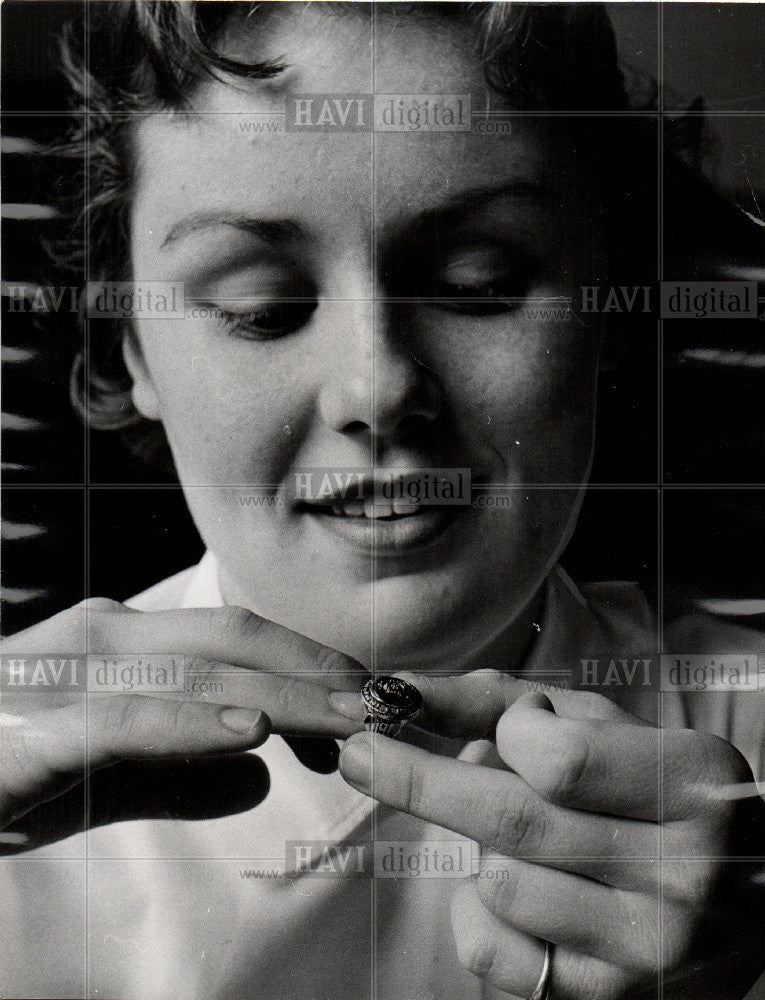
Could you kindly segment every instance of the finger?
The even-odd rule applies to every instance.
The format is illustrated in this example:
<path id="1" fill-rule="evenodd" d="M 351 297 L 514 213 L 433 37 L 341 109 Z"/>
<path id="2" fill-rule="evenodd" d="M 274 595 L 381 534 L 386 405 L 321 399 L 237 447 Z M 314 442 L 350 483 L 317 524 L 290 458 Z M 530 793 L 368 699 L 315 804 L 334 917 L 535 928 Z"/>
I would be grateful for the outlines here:
<path id="1" fill-rule="evenodd" d="M 187 609 L 148 613 L 135 612 L 127 616 L 110 612 L 89 612 L 87 631 L 90 649 L 100 652 L 126 652 L 126 643 L 133 642 L 136 649 L 157 653 L 183 653 L 190 656 L 252 669 L 302 675 L 331 689 L 359 689 L 369 674 L 360 663 L 347 655 L 316 642 L 285 627 L 260 617 L 241 607 L 229 606 L 220 608 Z"/>
<path id="2" fill-rule="evenodd" d="M 127 692 L 142 684 L 141 694 L 162 700 L 185 701 L 264 710 L 271 720 L 273 731 L 283 734 L 345 738 L 360 730 L 362 725 L 337 712 L 330 700 L 331 691 L 323 684 L 315 682 L 315 675 L 303 675 L 292 672 L 269 672 L 187 658 L 173 668 L 173 686 L 162 687 L 168 682 L 155 661 L 150 687 L 146 671 L 152 664 L 152 656 L 144 654 L 139 667 L 129 665 L 116 668 L 114 687 L 109 674 L 99 681 L 95 691 L 90 688 L 91 677 L 89 672 L 86 696 L 90 703 Z M 62 706 L 81 704 L 85 682 L 73 689 L 62 687 L 4 685 L 2 670 L 9 665 L 0 663 L 0 689 L 12 696 L 15 715 L 28 716 L 39 712 L 42 705 L 48 711 Z M 63 680 L 68 682 L 68 670 Z"/>
<path id="3" fill-rule="evenodd" d="M 331 691 L 325 686 L 315 682 L 315 675 L 304 675 L 289 671 L 260 671 L 197 659 L 188 663 L 184 678 L 184 694 L 169 691 L 161 697 L 176 699 L 180 697 L 212 703 L 263 709 L 270 719 L 272 731 L 282 735 L 347 737 L 361 730 L 363 725 L 351 720 L 336 711 L 330 699 Z"/>
<path id="4" fill-rule="evenodd" d="M 693 815 L 706 805 L 698 787 L 704 777 L 712 778 L 715 768 L 710 759 L 718 740 L 690 730 L 669 729 L 661 730 L 618 720 L 573 718 L 556 715 L 548 698 L 539 694 L 528 694 L 519 699 L 501 716 L 496 729 L 497 749 L 503 760 L 546 800 L 560 806 L 618 816 L 657 822 L 668 822 Z M 717 777 L 722 780 L 723 770 L 731 754 L 722 748 Z"/>
<path id="5" fill-rule="evenodd" d="M 572 952 L 588 955 L 607 962 L 618 955 L 619 966 L 640 973 L 652 973 L 656 968 L 658 945 L 656 934 L 650 930 L 660 926 L 658 886 L 654 895 L 619 890 L 582 877 L 498 855 L 482 856 L 480 873 L 475 880 L 476 895 L 491 913 L 524 934 L 550 941 Z"/>
<path id="6" fill-rule="evenodd" d="M 140 612 L 107 599 L 98 598 L 85 601 L 6 641 L 3 646 L 3 656 L 25 652 L 29 655 L 59 653 L 98 655 L 164 654 L 189 656 L 264 671 L 272 670 L 309 675 L 313 681 L 332 689 L 358 690 L 369 675 L 359 661 L 239 607 L 185 609 L 155 612 Z"/>
<path id="7" fill-rule="evenodd" d="M 191 820 L 210 819 L 239 813 L 255 807 L 265 798 L 269 788 L 269 775 L 265 763 L 255 754 L 246 753 L 215 758 L 146 763 L 133 761 L 121 762 L 93 773 L 87 786 L 82 782 L 50 801 L 37 806 L 0 832 L 0 849 L 4 855 L 19 853 L 61 840 L 84 830 L 123 821 L 145 819 L 174 819 Z"/>
<path id="8" fill-rule="evenodd" d="M 599 719 L 574 719 L 557 716 L 548 697 L 538 694 L 529 694 L 517 700 L 501 717 L 496 728 L 497 749 L 504 761 L 547 801 L 566 807 L 640 819 L 657 821 L 661 773 L 659 730 Z"/>
<path id="9" fill-rule="evenodd" d="M 403 672 L 395 674 L 417 687 L 423 698 L 423 707 L 416 724 L 444 737 L 470 739 L 493 739 L 497 722 L 508 707 L 531 690 L 533 682 L 496 670 L 482 669 L 454 676 L 441 676 Z M 558 715 L 574 718 L 597 718 L 627 721 L 643 726 L 645 722 L 626 712 L 608 699 L 597 694 L 560 689 L 546 692 Z M 350 718 L 362 721 L 366 713 L 359 695 L 349 693 L 332 696 L 335 707 Z"/>
<path id="10" fill-rule="evenodd" d="M 462 761 L 445 758 L 376 734 L 362 733 L 347 740 L 342 750 L 339 763 L 341 774 L 353 787 L 389 805 L 462 834 L 497 852 L 581 874 L 615 885 L 628 887 L 655 886 L 656 876 L 654 858 L 658 858 L 659 826 L 557 807 L 541 798 L 523 779 L 511 773 Z M 624 865 L 628 858 L 642 863 Z"/>
<path id="11" fill-rule="evenodd" d="M 263 712 L 239 707 L 225 707 L 209 704 L 166 700 L 137 695 L 123 695 L 99 699 L 87 704 L 71 705 L 2 727 L 2 785 L 0 789 L 0 816 L 5 823 L 22 814 L 42 799 L 55 795 L 89 770 L 99 768 L 123 759 L 151 759 L 231 753 L 255 747 L 265 740 L 269 732 L 269 721 Z"/>
<path id="12" fill-rule="evenodd" d="M 73 654 L 82 653 L 85 648 L 87 615 L 91 612 L 111 612 L 117 614 L 138 614 L 135 610 L 122 603 L 107 598 L 95 597 L 86 599 L 73 606 L 4 639 L 0 645 L 4 657 L 26 652 L 30 655 L 37 655 L 54 652 Z"/>
<path id="13" fill-rule="evenodd" d="M 545 943 L 505 924 L 485 908 L 478 895 L 473 881 L 459 887 L 452 900 L 452 926 L 458 958 L 462 965 L 485 982 L 516 997 L 530 997 L 540 981 L 545 959 Z M 559 947 L 552 950 L 548 994 L 551 1000 L 609 1000 L 622 995 L 626 981 L 624 974 L 609 963 L 575 954 Z"/>

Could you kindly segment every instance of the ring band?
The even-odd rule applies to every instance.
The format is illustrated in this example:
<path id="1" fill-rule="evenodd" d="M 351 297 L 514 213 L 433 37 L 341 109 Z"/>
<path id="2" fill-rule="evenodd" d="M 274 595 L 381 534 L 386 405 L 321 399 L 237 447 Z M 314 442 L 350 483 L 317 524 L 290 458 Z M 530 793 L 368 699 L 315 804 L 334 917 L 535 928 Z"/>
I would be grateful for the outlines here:
<path id="1" fill-rule="evenodd" d="M 545 951 L 543 967 L 538 983 L 528 1000 L 548 1000 L 549 996 L 549 983 L 552 965 L 552 946 L 550 942 L 545 942 Z"/>

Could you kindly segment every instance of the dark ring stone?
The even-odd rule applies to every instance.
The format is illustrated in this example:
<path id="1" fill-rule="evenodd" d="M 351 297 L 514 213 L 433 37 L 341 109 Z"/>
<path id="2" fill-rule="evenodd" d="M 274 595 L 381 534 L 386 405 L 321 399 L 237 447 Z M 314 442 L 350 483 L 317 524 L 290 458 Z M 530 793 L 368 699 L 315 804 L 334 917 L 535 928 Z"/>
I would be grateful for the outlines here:
<path id="1" fill-rule="evenodd" d="M 412 719 L 421 709 L 423 702 L 420 692 L 411 684 L 398 678 L 387 676 L 380 676 L 367 681 L 362 690 L 362 699 L 365 707 L 372 718 L 380 721 L 403 722 Z"/>

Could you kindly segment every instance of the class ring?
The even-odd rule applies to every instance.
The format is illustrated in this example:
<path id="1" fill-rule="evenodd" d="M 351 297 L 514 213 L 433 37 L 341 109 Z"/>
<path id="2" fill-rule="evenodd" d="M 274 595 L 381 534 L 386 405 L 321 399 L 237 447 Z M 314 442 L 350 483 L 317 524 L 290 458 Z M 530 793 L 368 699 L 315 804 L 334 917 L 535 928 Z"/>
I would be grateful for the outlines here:
<path id="1" fill-rule="evenodd" d="M 414 685 L 393 676 L 381 676 L 370 679 L 365 683 L 361 693 L 363 703 L 367 713 L 364 720 L 365 729 L 391 737 L 395 737 L 400 731 L 403 725 L 417 717 L 422 707 L 423 701 L 420 693 Z"/>

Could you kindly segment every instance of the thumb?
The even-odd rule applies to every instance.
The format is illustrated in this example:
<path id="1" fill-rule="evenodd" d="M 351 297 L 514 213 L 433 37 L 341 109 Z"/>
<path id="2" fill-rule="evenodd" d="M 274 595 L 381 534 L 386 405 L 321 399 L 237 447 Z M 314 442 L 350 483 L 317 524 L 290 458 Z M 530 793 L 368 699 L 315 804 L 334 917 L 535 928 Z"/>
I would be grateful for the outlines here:
<path id="1" fill-rule="evenodd" d="M 639 725 L 648 725 L 644 721 L 630 714 L 602 695 L 562 688 L 553 688 L 545 694 L 531 689 L 533 681 L 493 669 L 480 669 L 465 673 L 445 676 L 400 672 L 395 675 L 415 686 L 423 696 L 423 707 L 414 724 L 441 737 L 470 740 L 494 739 L 497 724 L 504 712 L 523 697 L 538 699 L 528 702 L 528 707 L 543 707 L 566 718 L 619 721 Z M 329 697 L 334 708 L 342 715 L 363 722 L 366 712 L 358 692 L 331 692 Z"/>

